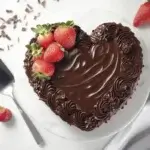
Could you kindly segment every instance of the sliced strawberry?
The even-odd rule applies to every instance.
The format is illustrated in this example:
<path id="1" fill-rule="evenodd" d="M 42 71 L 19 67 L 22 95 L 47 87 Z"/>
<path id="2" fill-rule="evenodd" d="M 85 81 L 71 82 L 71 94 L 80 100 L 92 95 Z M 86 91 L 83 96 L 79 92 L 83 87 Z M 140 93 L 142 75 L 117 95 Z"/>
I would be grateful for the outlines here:
<path id="1" fill-rule="evenodd" d="M 12 114 L 10 110 L 6 108 L 0 106 L 0 120 L 1 122 L 5 122 L 9 121 L 12 117 Z"/>
<path id="2" fill-rule="evenodd" d="M 33 57 L 32 58 L 33 61 L 40 59 L 43 59 L 44 51 L 44 50 L 41 46 L 36 43 L 32 43 L 32 44 L 26 46 L 30 51 Z"/>
<path id="3" fill-rule="evenodd" d="M 50 77 L 54 74 L 55 68 L 55 66 L 51 63 L 46 62 L 43 60 L 37 60 L 33 63 L 32 70 L 34 72 L 34 76 L 35 75 L 40 78 L 45 78 L 49 79 L 49 77 Z"/>
<path id="4" fill-rule="evenodd" d="M 68 24 L 68 21 L 66 24 L 58 26 L 54 32 L 54 36 L 55 40 L 56 41 L 60 44 L 65 48 L 68 49 L 72 48 L 75 44 L 76 40 L 76 32 L 74 27 L 72 26 L 74 25 L 72 21 L 71 23 L 70 20 Z"/>
<path id="5" fill-rule="evenodd" d="M 63 60 L 64 54 L 63 49 L 61 45 L 55 42 L 51 44 L 50 44 L 48 48 L 46 50 L 44 54 L 44 60 L 48 62 L 57 62 L 61 60 L 62 58 Z"/>
<path id="6" fill-rule="evenodd" d="M 51 31 L 51 25 L 47 24 L 48 25 L 44 24 L 46 25 L 37 25 L 37 27 L 36 28 L 32 28 L 32 29 L 37 35 L 37 40 L 38 44 L 44 48 L 47 48 L 49 45 L 50 44 L 54 41 L 54 37 L 52 32 Z"/>
<path id="7" fill-rule="evenodd" d="M 142 4 L 139 9 L 134 19 L 133 24 L 135 27 L 138 27 L 144 24 L 150 23 L 150 2 L 145 2 L 147 3 Z"/>

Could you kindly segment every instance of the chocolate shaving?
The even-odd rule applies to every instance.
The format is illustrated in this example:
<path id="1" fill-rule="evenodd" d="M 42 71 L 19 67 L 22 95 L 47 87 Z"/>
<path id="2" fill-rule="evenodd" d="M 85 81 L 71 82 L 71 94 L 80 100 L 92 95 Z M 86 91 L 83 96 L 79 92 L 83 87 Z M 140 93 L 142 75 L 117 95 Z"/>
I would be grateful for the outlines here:
<path id="1" fill-rule="evenodd" d="M 33 7 L 29 4 L 27 4 L 27 6 L 29 9 L 33 9 Z"/>
<path id="2" fill-rule="evenodd" d="M 4 18 L 0 17 L 0 20 L 4 22 L 6 22 Z"/>
<path id="3" fill-rule="evenodd" d="M 11 24 L 12 20 L 10 17 L 6 22 L 7 24 Z"/>
<path id="4" fill-rule="evenodd" d="M 27 8 L 26 7 L 25 12 L 29 13 L 33 12 L 32 11 L 31 12 L 29 8 Z"/>
<path id="5" fill-rule="evenodd" d="M 7 13 L 13 13 L 13 11 L 11 10 L 6 10 Z"/>
<path id="6" fill-rule="evenodd" d="M 38 0 L 38 3 L 44 7 L 45 9 L 46 5 L 46 0 Z"/>
<path id="7" fill-rule="evenodd" d="M 25 20 L 27 18 L 26 14 L 23 19 Z"/>
<path id="8" fill-rule="evenodd" d="M 0 29 L 5 29 L 6 27 L 6 25 L 2 24 L 0 27 Z"/>
<path id="9" fill-rule="evenodd" d="M 7 45 L 7 50 L 11 50 L 9 49 L 12 48 L 14 45 L 12 43 L 11 45 Z"/>
<path id="10" fill-rule="evenodd" d="M 2 48 L 0 48 L 0 51 L 4 51 L 4 49 Z"/>
<path id="11" fill-rule="evenodd" d="M 16 29 L 17 28 L 17 24 L 14 24 L 13 29 Z"/>
<path id="12" fill-rule="evenodd" d="M 17 40 L 19 44 L 20 41 L 20 38 L 18 36 Z"/>
<path id="13" fill-rule="evenodd" d="M 36 20 L 40 17 L 41 13 L 38 13 L 38 14 L 34 16 L 34 20 Z"/>
<path id="14" fill-rule="evenodd" d="M 11 40 L 10 36 L 7 34 L 4 36 L 9 40 Z"/>
<path id="15" fill-rule="evenodd" d="M 7 46 L 7 50 L 10 50 L 10 48 L 8 44 Z"/>
<path id="16" fill-rule="evenodd" d="M 44 0 L 41 4 L 45 9 L 46 6 L 46 1 Z"/>
<path id="17" fill-rule="evenodd" d="M 21 0 L 17 0 L 17 3 L 21 2 L 19 1 Z"/>
<path id="18" fill-rule="evenodd" d="M 28 26 L 28 22 L 27 23 L 26 21 L 25 26 Z"/>
<path id="19" fill-rule="evenodd" d="M 42 1 L 38 0 L 38 3 L 41 4 L 41 2 Z"/>
<path id="20" fill-rule="evenodd" d="M 33 7 L 31 5 L 27 4 L 27 6 L 25 10 L 25 12 L 29 13 L 33 12 Z"/>
<path id="21" fill-rule="evenodd" d="M 22 30 L 23 32 L 27 31 L 27 28 L 23 27 L 22 26 Z"/>
<path id="22" fill-rule="evenodd" d="M 6 33 L 3 29 L 1 32 L 1 33 L 0 37 L 7 38 L 5 39 L 11 40 L 10 36 L 7 34 Z"/>
<path id="23" fill-rule="evenodd" d="M 19 16 L 15 15 L 14 16 L 10 18 L 5 22 L 8 24 L 12 24 L 10 23 L 17 24 L 19 22 L 21 22 L 20 18 L 19 20 L 18 17 Z"/>

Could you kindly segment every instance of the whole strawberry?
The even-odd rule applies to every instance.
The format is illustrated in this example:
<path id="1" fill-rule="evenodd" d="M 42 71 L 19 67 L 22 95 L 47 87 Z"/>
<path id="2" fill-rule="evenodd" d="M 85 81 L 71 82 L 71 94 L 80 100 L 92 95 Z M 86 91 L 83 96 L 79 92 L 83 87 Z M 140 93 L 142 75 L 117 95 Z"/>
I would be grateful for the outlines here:
<path id="1" fill-rule="evenodd" d="M 31 53 L 32 57 L 32 60 L 35 61 L 40 59 L 41 61 L 43 58 L 44 54 L 44 50 L 40 45 L 36 43 L 32 43 L 32 44 L 26 46 Z"/>
<path id="2" fill-rule="evenodd" d="M 61 45 L 55 42 L 51 44 L 50 44 L 48 48 L 46 50 L 44 54 L 44 60 L 48 62 L 57 62 L 63 59 L 64 55 L 63 49 Z"/>
<path id="3" fill-rule="evenodd" d="M 64 48 L 68 49 L 72 48 L 75 44 L 76 40 L 76 32 L 74 27 L 74 23 L 71 21 L 69 21 L 65 24 L 59 25 L 54 32 L 54 37 L 55 41 L 62 45 Z"/>
<path id="4" fill-rule="evenodd" d="M 54 37 L 52 32 L 51 31 L 51 26 L 49 24 L 45 25 L 47 24 L 43 25 L 37 25 L 37 27 L 36 28 L 32 28 L 32 29 L 37 35 L 37 43 L 44 48 L 47 48 L 49 45 L 50 44 L 54 41 Z"/>
<path id="5" fill-rule="evenodd" d="M 133 24 L 135 27 L 138 27 L 145 24 L 150 23 L 150 1 L 149 1 L 147 2 L 146 2 L 140 6 L 140 7 L 134 19 Z"/>
<path id="6" fill-rule="evenodd" d="M 12 114 L 10 110 L 6 108 L 0 106 L 0 120 L 1 122 L 5 122 L 9 121 L 12 117 Z"/>
<path id="7" fill-rule="evenodd" d="M 33 63 L 32 70 L 34 74 L 32 74 L 41 79 L 43 78 L 50 79 L 50 77 L 54 74 L 55 68 L 55 66 L 51 63 L 46 62 L 43 60 L 37 60 Z"/>

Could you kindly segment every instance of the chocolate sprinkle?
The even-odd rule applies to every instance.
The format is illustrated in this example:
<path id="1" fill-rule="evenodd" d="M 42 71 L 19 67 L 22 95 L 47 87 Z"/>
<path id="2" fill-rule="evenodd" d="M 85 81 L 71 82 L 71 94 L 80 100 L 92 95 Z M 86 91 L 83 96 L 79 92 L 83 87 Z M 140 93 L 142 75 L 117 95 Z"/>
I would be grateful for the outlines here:
<path id="1" fill-rule="evenodd" d="M 45 9 L 46 5 L 46 0 L 38 0 L 38 3 L 44 7 Z"/>
<path id="2" fill-rule="evenodd" d="M 25 15 L 23 19 L 25 20 L 27 17 L 27 15 Z"/>
<path id="3" fill-rule="evenodd" d="M 19 44 L 20 41 L 20 38 L 18 36 L 17 40 Z"/>
<path id="4" fill-rule="evenodd" d="M 4 18 L 0 17 L 0 20 L 4 22 L 6 22 Z"/>
<path id="5" fill-rule="evenodd" d="M 27 7 L 32 10 L 33 10 L 33 7 L 29 4 L 27 4 Z"/>
<path id="6" fill-rule="evenodd" d="M 4 51 L 4 49 L 2 48 L 0 48 L 0 51 Z"/>
<path id="7" fill-rule="evenodd" d="M 7 46 L 7 50 L 10 50 L 10 48 L 8 44 Z"/>
<path id="8" fill-rule="evenodd" d="M 7 24 L 11 24 L 12 20 L 10 17 L 6 22 Z"/>
<path id="9" fill-rule="evenodd" d="M 22 21 L 19 19 L 18 20 L 18 16 L 16 15 L 15 15 L 14 16 L 10 18 L 5 22 L 8 24 L 12 24 L 10 23 L 16 24 Z"/>
<path id="10" fill-rule="evenodd" d="M 16 29 L 17 28 L 17 24 L 14 24 L 13 29 Z"/>
<path id="11" fill-rule="evenodd" d="M 5 29 L 6 28 L 6 24 L 5 26 L 4 24 L 0 26 L 0 29 Z"/>
<path id="12" fill-rule="evenodd" d="M 6 10 L 7 13 L 13 13 L 13 11 L 11 10 Z"/>
<path id="13" fill-rule="evenodd" d="M 39 12 L 38 14 L 34 16 L 34 20 L 36 20 L 40 17 L 41 13 Z"/>
<path id="14" fill-rule="evenodd" d="M 44 8 L 46 7 L 46 1 L 45 0 L 41 3 Z"/>
<path id="15" fill-rule="evenodd" d="M 9 40 L 11 40 L 10 36 L 7 34 L 4 36 Z"/>
<path id="16" fill-rule="evenodd" d="M 31 11 L 28 7 L 27 9 L 26 7 L 25 12 L 30 13 L 34 11 L 32 9 Z"/>
<path id="17" fill-rule="evenodd" d="M 7 34 L 6 33 L 3 29 L 1 32 L 1 33 L 0 37 L 7 38 L 5 39 L 11 40 L 10 36 Z"/>
<path id="18" fill-rule="evenodd" d="M 28 26 L 28 22 L 27 23 L 26 21 L 25 26 Z"/>
<path id="19" fill-rule="evenodd" d="M 23 32 L 27 31 L 27 28 L 23 27 L 22 26 L 22 30 Z"/>

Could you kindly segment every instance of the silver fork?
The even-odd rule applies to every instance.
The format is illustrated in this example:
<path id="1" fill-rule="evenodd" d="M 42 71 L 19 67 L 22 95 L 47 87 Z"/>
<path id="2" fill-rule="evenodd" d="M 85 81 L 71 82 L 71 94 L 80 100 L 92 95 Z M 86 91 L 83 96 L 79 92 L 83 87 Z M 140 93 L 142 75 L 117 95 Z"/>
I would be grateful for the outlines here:
<path id="1" fill-rule="evenodd" d="M 23 109 L 20 105 L 15 97 L 14 92 L 14 83 L 12 83 L 9 85 L 11 89 L 11 93 L 9 94 L 4 93 L 6 92 L 1 92 L 2 95 L 10 97 L 12 100 L 13 98 L 13 100 L 17 107 L 20 112 L 20 113 L 22 116 L 32 135 L 36 142 L 39 146 L 44 146 L 44 144 L 45 144 L 43 139 L 39 132 L 38 131 L 33 123 Z"/>

